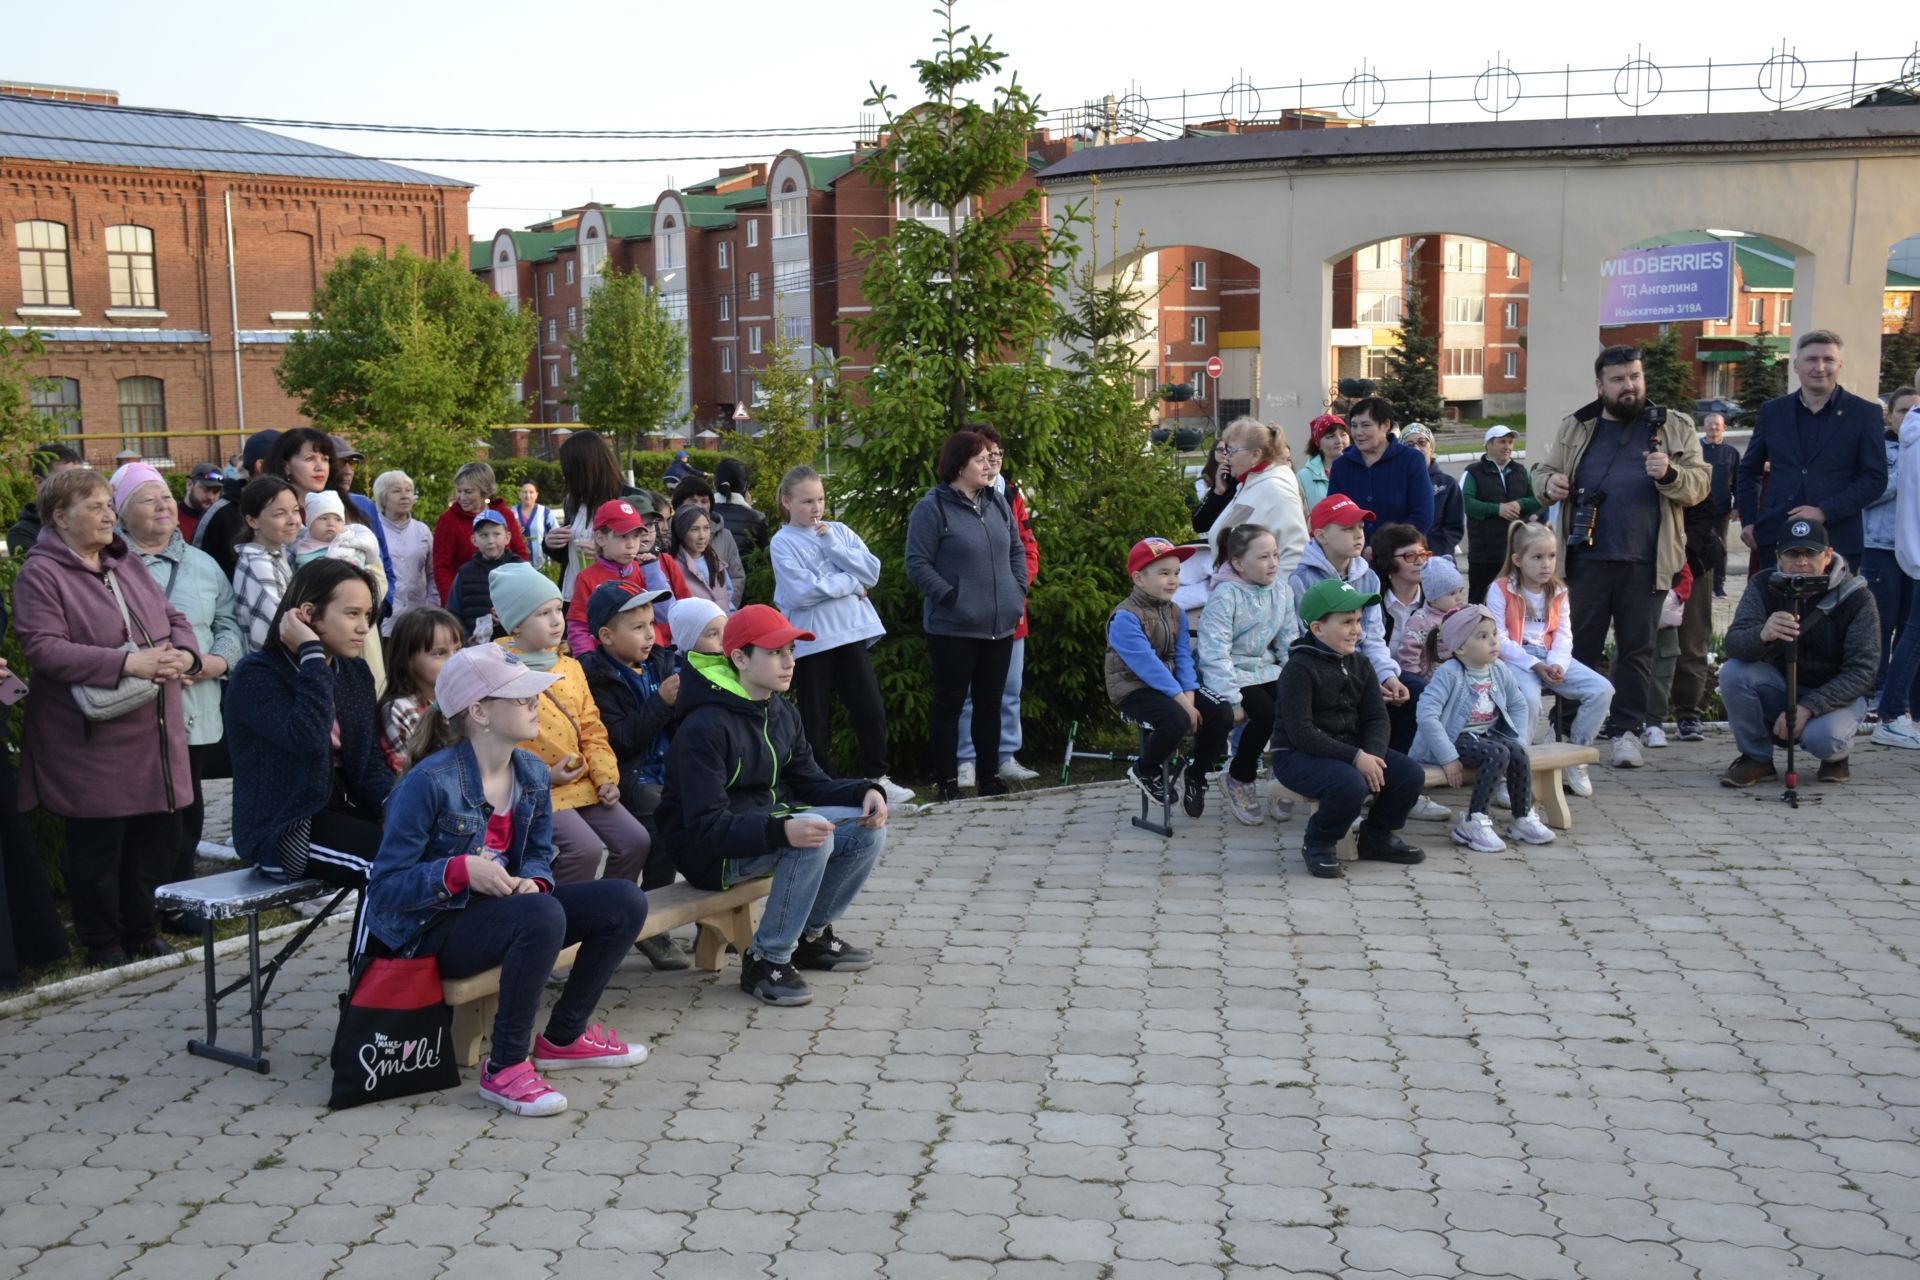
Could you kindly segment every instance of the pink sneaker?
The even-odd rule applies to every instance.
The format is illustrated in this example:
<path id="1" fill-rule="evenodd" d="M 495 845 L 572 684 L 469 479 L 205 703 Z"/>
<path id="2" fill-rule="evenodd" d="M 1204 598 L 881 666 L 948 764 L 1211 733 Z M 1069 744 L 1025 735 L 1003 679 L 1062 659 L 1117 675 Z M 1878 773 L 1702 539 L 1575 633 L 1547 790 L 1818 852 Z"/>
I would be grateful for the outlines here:
<path id="1" fill-rule="evenodd" d="M 479 1085 L 480 1096 L 511 1113 L 526 1116 L 548 1116 L 564 1112 L 568 1105 L 566 1097 L 544 1083 L 531 1062 L 525 1061 L 495 1072 L 489 1059 L 482 1061 Z"/>
<path id="2" fill-rule="evenodd" d="M 637 1065 L 648 1057 L 649 1049 L 643 1044 L 629 1046 L 611 1029 L 592 1023 L 573 1043 L 562 1046 L 553 1044 L 542 1033 L 536 1036 L 532 1052 L 532 1062 L 541 1070 L 555 1070 L 572 1068 L 607 1068 Z"/>

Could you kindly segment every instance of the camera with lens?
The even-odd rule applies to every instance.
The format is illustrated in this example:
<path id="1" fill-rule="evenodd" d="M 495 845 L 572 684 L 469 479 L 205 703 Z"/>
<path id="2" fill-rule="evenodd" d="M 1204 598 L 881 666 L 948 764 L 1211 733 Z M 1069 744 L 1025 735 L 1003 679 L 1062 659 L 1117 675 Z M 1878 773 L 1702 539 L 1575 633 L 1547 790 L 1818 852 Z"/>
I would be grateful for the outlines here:
<path id="1" fill-rule="evenodd" d="M 1769 581 L 1770 589 L 1790 602 L 1799 602 L 1823 598 L 1832 587 L 1830 575 L 1825 574 L 1793 575 L 1776 574 Z"/>
<path id="2" fill-rule="evenodd" d="M 1593 545 L 1599 511 L 1606 498 L 1605 492 L 1601 489 L 1582 486 L 1575 490 L 1567 540 L 1569 547 L 1589 547 Z"/>

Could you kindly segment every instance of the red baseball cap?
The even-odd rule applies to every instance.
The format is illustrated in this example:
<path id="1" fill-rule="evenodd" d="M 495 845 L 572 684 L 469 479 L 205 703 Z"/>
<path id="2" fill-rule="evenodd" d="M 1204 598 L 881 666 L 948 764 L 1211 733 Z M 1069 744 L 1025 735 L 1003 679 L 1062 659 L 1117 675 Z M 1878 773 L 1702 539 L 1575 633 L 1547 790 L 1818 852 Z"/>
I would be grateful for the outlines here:
<path id="1" fill-rule="evenodd" d="M 1375 513 L 1360 507 L 1345 495 L 1333 494 L 1323 499 L 1313 507 L 1309 515 L 1310 533 L 1316 533 L 1330 524 L 1349 527 L 1376 519 Z"/>
<path id="2" fill-rule="evenodd" d="M 1127 572 L 1131 574 L 1139 571 L 1160 558 L 1171 556 L 1183 561 L 1195 554 L 1202 548 L 1198 545 L 1178 546 L 1163 538 L 1149 537 L 1138 542 L 1131 548 L 1127 560 Z"/>
<path id="3" fill-rule="evenodd" d="M 749 644 L 758 648 L 778 649 L 797 640 L 813 641 L 816 637 L 813 633 L 796 628 L 776 609 L 767 605 L 748 605 L 729 617 L 722 634 L 723 653 L 730 653 Z"/>
<path id="4" fill-rule="evenodd" d="M 594 530 L 607 529 L 617 533 L 625 533 L 640 529 L 646 520 L 631 503 L 622 499 L 614 499 L 601 504 L 594 513 L 593 526 Z"/>

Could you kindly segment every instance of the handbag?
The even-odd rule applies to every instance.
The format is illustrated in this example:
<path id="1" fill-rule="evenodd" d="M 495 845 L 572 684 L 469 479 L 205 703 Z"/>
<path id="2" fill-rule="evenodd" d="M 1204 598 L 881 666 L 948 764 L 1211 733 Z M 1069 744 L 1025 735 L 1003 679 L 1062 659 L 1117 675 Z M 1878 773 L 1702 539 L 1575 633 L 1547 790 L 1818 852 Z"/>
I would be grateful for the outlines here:
<path id="1" fill-rule="evenodd" d="M 151 703 L 160 693 L 160 685 L 149 678 L 123 675 L 116 685 L 109 688 L 80 685 L 71 686 L 72 695 L 82 714 L 88 721 L 101 722 L 113 720 Z M 109 568 L 103 574 L 104 583 L 118 604 L 128 639 L 121 646 L 122 651 L 131 653 L 152 645 L 152 641 L 144 626 L 131 613 L 121 593 L 114 572 Z M 141 640 L 137 643 L 133 637 L 137 627 Z"/>
<path id="2" fill-rule="evenodd" d="M 328 1106 L 340 1109 L 458 1086 L 461 1073 L 451 1054 L 451 1010 L 445 1004 L 435 956 L 367 958 L 357 967 L 349 991 L 340 997 L 340 1016 L 330 1057 L 334 1075 Z"/>

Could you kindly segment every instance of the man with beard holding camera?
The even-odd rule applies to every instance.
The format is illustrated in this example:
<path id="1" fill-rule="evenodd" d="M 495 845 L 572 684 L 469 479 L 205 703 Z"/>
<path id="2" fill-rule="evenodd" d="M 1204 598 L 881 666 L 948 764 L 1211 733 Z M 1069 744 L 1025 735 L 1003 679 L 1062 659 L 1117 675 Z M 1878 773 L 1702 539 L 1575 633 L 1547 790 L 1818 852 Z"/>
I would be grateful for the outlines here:
<path id="1" fill-rule="evenodd" d="M 1598 399 L 1565 418 L 1544 459 L 1532 467 L 1536 495 L 1544 502 L 1558 504 L 1554 525 L 1565 551 L 1562 571 L 1569 589 L 1574 658 L 1599 670 L 1609 629 L 1614 633 L 1616 653 L 1611 675 L 1615 693 L 1603 736 L 1613 739 L 1612 765 L 1638 768 L 1643 762 L 1639 732 L 1646 721 L 1652 661 L 1661 604 L 1686 561 L 1683 512 L 1707 496 L 1712 481 L 1690 416 L 1647 403 L 1640 350 L 1618 345 L 1604 349 L 1594 362 Z"/>
<path id="2" fill-rule="evenodd" d="M 1823 782 L 1842 783 L 1850 778 L 1848 755 L 1877 671 L 1880 644 L 1877 611 L 1871 590 L 1830 547 L 1827 530 L 1819 521 L 1791 517 L 1778 529 L 1776 568 L 1761 570 L 1750 579 L 1725 638 L 1726 659 L 1720 667 L 1719 686 L 1740 755 L 1720 776 L 1725 787 L 1746 787 L 1778 777 L 1773 760 L 1774 745 L 1798 737 L 1801 747 L 1820 761 L 1817 777 Z M 1787 706 L 1788 667 L 1795 667 L 1796 706 Z"/>

